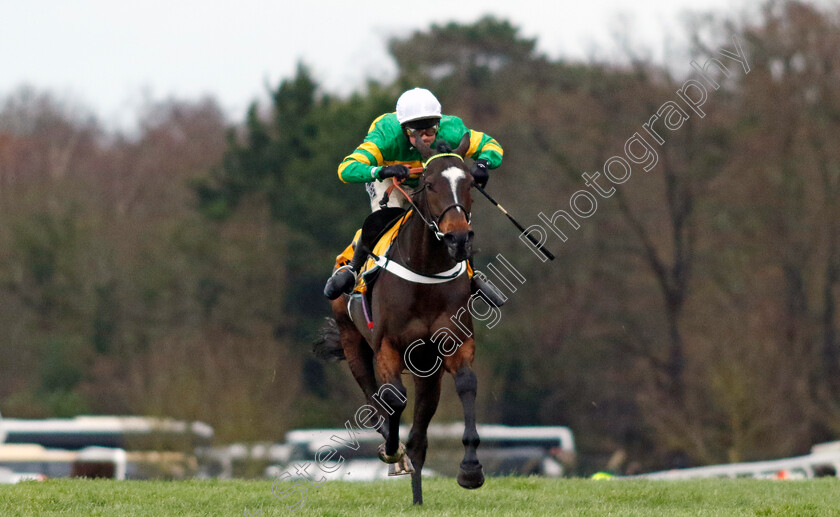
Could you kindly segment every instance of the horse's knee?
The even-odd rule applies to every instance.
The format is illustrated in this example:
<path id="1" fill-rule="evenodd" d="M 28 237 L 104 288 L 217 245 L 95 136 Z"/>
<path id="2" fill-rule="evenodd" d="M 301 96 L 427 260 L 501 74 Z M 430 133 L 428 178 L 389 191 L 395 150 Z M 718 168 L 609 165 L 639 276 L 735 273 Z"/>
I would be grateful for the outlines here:
<path id="1" fill-rule="evenodd" d="M 405 387 L 401 385 L 398 386 L 388 383 L 382 385 L 374 396 L 374 398 L 385 411 L 388 415 L 392 415 L 396 413 L 400 413 L 406 408 L 407 402 L 407 391 Z"/>
<path id="2" fill-rule="evenodd" d="M 457 372 L 454 378 L 456 391 L 460 397 L 469 394 L 475 395 L 477 392 L 477 378 L 472 369 L 466 368 Z"/>

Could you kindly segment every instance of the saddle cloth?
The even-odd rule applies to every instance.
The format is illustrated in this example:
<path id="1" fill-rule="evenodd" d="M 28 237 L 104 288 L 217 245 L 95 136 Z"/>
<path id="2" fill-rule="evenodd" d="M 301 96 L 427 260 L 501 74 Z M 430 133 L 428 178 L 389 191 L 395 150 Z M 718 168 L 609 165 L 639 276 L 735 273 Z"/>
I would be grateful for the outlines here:
<path id="1" fill-rule="evenodd" d="M 397 235 L 400 227 L 410 216 L 414 212 L 410 211 L 405 215 L 395 220 L 387 230 L 381 236 L 373 247 L 373 254 L 377 256 L 382 256 L 386 255 Z M 371 255 L 369 256 L 358 275 L 358 280 L 353 292 L 356 293 L 367 293 L 367 284 L 364 278 L 369 278 L 379 269 Z M 336 258 L 336 268 L 349 264 L 353 257 L 355 248 L 358 244 L 361 237 L 362 229 L 359 229 L 356 233 L 351 244 Z"/>

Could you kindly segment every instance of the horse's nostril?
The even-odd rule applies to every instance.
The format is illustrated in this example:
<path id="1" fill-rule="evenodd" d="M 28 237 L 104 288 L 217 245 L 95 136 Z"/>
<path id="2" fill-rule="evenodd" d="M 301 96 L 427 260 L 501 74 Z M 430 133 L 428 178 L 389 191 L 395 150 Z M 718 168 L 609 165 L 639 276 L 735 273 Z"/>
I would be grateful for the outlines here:
<path id="1" fill-rule="evenodd" d="M 470 230 L 467 235 L 467 242 L 472 242 L 474 239 L 474 231 Z"/>

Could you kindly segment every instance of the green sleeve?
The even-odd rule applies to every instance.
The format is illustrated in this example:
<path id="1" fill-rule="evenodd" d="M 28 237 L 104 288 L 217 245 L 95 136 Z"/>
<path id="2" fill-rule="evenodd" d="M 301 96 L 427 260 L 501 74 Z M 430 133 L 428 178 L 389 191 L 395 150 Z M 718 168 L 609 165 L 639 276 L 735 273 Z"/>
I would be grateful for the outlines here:
<path id="1" fill-rule="evenodd" d="M 355 150 L 342 161 L 338 168 L 338 175 L 340 180 L 346 183 L 370 182 L 379 179 L 378 172 L 386 162 L 382 155 L 389 156 L 393 154 L 392 145 L 399 137 L 399 125 L 396 121 L 395 113 L 389 113 L 381 116 L 374 120 L 362 144 L 358 146 Z"/>
<path id="2" fill-rule="evenodd" d="M 466 155 L 475 160 L 482 159 L 486 160 L 490 169 L 494 169 L 500 166 L 503 158 L 503 150 L 497 141 L 491 136 L 481 132 L 468 129 L 460 118 L 453 116 L 443 116 L 441 122 L 441 135 L 454 149 L 460 142 L 461 138 L 465 133 L 469 133 L 470 137 L 470 146 Z"/>

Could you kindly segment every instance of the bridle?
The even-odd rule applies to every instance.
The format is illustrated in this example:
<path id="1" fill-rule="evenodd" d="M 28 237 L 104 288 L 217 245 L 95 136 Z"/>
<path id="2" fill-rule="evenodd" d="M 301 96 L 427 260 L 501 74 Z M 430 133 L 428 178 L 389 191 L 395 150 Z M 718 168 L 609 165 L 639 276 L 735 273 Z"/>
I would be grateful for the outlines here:
<path id="1" fill-rule="evenodd" d="M 429 221 L 410 196 L 394 181 L 394 186 L 402 192 L 415 211 L 438 240 L 442 240 L 444 235 L 440 230 L 440 223 L 447 212 L 453 209 L 461 209 L 466 215 L 468 225 L 471 220 L 471 214 L 463 204 L 457 203 L 453 203 L 448 206 L 436 217 L 431 213 L 428 200 L 428 196 L 423 196 L 426 212 L 432 220 Z M 427 169 L 428 164 L 435 159 L 442 157 L 456 157 L 463 162 L 463 157 L 455 153 L 439 153 L 429 158 L 424 162 L 422 169 L 424 174 Z M 430 186 L 429 182 L 424 180 L 421 186 L 412 193 L 416 195 L 425 190 Z"/>

